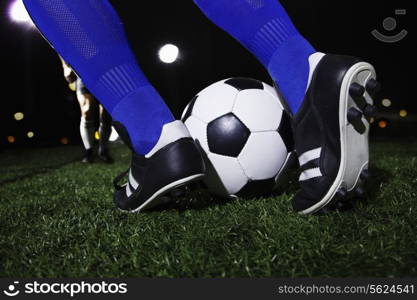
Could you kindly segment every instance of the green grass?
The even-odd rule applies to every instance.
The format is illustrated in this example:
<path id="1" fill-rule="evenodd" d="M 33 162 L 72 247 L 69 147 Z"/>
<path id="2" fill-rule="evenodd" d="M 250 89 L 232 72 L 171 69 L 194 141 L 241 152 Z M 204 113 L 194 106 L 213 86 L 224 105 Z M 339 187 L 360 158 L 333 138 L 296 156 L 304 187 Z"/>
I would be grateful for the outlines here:
<path id="1" fill-rule="evenodd" d="M 211 200 L 203 195 L 181 203 L 166 210 L 140 214 L 124 214 L 115 209 L 112 200 L 112 178 L 129 165 L 129 154 L 123 146 L 115 146 L 113 152 L 117 162 L 110 166 L 98 163 L 86 166 L 76 161 L 80 155 L 80 148 L 71 146 L 58 148 L 11 151 L 0 153 L 0 277 L 271 277 L 355 277 L 359 276 L 382 277 L 417 277 L 417 156 L 417 144 L 375 143 L 372 148 L 372 167 L 374 175 L 369 187 L 369 196 L 352 211 L 324 216 L 301 217 L 292 212 L 290 200 L 296 189 L 295 178 L 289 186 L 285 194 L 269 198 L 222 202 Z"/>

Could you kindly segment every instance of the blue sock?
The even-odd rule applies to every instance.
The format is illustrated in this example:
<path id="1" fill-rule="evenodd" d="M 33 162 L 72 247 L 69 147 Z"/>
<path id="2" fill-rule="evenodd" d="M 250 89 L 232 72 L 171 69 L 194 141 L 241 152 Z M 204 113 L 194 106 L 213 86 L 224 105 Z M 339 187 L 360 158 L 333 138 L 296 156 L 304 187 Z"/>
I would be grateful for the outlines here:
<path id="1" fill-rule="evenodd" d="M 123 124 L 129 134 L 133 148 L 138 153 L 143 155 L 147 153 L 154 147 L 158 140 L 165 124 L 174 121 L 174 117 L 156 90 L 152 87 L 139 67 L 127 41 L 123 26 L 117 14 L 107 0 L 24 0 L 25 5 L 35 24 L 44 36 L 67 63 L 69 63 L 81 78 L 87 87 L 97 98 L 112 116 L 114 120 Z"/>
<path id="2" fill-rule="evenodd" d="M 316 52 L 310 44 L 299 33 L 278 0 L 194 0 L 195 2 L 209 19 L 236 39 L 257 57 L 260 62 L 267 68 L 271 76 L 278 85 L 288 104 L 294 114 L 298 111 L 304 98 L 309 76 L 309 64 L 308 59 L 310 55 Z"/>

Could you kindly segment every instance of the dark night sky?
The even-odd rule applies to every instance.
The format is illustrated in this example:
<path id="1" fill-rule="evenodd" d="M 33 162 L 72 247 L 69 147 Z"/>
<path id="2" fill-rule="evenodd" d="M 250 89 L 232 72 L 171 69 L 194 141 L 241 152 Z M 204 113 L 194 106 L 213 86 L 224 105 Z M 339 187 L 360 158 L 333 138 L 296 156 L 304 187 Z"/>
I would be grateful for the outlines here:
<path id="1" fill-rule="evenodd" d="M 112 2 L 123 20 L 133 49 L 145 73 L 166 100 L 177 116 L 193 95 L 206 86 L 218 80 L 234 76 L 246 76 L 270 82 L 269 77 L 260 64 L 242 47 L 230 37 L 208 21 L 191 0 L 176 0 L 129 1 L 113 0 Z M 383 44 L 369 34 L 375 28 L 387 34 L 382 27 L 382 20 L 394 15 L 394 9 L 407 9 L 411 2 L 405 0 L 377 1 L 291 0 L 284 0 L 283 3 L 299 29 L 318 50 L 325 52 L 360 56 L 375 65 L 384 88 L 380 97 L 392 99 L 394 105 L 389 109 L 380 107 L 384 117 L 388 119 L 390 125 L 385 131 L 374 125 L 373 135 L 378 136 L 417 136 L 414 130 L 416 123 L 417 103 L 411 95 L 411 70 L 414 33 L 411 27 L 412 14 L 397 17 L 398 29 L 395 33 L 404 28 L 410 31 L 407 38 L 396 44 Z M 79 109 L 74 95 L 68 88 L 62 76 L 60 64 L 54 52 L 36 31 L 27 29 L 8 20 L 7 8 L 12 0 L 0 0 L 1 81 L 0 138 L 0 147 L 7 146 L 7 136 L 12 135 L 16 137 L 16 145 L 34 145 L 45 142 L 56 143 L 63 135 L 74 141 L 78 140 Z M 178 45 L 182 53 L 181 60 L 173 65 L 160 64 L 157 54 L 158 48 L 168 42 Z M 409 114 L 407 118 L 396 121 L 399 109 L 406 109 Z M 18 123 L 12 116 L 19 111 L 24 112 L 26 118 Z M 29 142 L 25 134 L 29 130 L 35 132 L 35 138 Z"/>

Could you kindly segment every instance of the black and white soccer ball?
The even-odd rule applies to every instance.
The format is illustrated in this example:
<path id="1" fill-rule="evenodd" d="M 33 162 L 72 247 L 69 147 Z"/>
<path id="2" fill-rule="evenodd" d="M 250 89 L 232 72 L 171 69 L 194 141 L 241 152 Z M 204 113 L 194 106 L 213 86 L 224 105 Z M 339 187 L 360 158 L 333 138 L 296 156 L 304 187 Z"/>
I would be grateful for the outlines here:
<path id="1" fill-rule="evenodd" d="M 182 118 L 192 136 L 201 147 L 205 156 L 207 168 L 205 183 L 212 194 L 222 197 L 256 197 L 272 191 L 294 148 L 291 127 L 291 117 L 285 110 L 281 99 L 274 88 L 257 80 L 246 78 L 231 78 L 214 83 L 202 91 L 189 103 L 184 112 Z"/>

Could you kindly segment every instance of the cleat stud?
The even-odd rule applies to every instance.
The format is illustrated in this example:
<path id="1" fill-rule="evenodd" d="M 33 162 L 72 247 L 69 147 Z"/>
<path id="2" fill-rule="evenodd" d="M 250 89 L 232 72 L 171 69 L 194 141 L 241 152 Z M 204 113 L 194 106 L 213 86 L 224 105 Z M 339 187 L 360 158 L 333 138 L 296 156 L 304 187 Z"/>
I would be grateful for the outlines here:
<path id="1" fill-rule="evenodd" d="M 190 184 L 186 187 L 191 191 L 197 191 L 203 189 L 202 182 L 194 182 Z"/>
<path id="2" fill-rule="evenodd" d="M 358 187 L 355 192 L 357 196 L 361 198 L 364 197 L 365 193 L 364 189 L 362 187 Z"/>
<path id="3" fill-rule="evenodd" d="M 345 204 L 343 202 L 339 201 L 337 202 L 336 202 L 334 206 L 336 210 L 343 210 L 345 208 Z"/>
<path id="4" fill-rule="evenodd" d="M 354 127 L 357 132 L 361 134 L 365 133 L 366 129 L 366 128 L 362 120 L 363 115 L 361 111 L 360 111 L 355 108 L 350 108 L 348 112 L 347 118 L 349 123 Z"/>
<path id="5" fill-rule="evenodd" d="M 364 170 L 360 175 L 360 179 L 363 181 L 365 181 L 369 180 L 371 174 L 370 174 L 369 170 Z"/>
<path id="6" fill-rule="evenodd" d="M 367 104 L 367 102 L 364 95 L 366 90 L 365 89 L 365 88 L 357 83 L 353 83 L 350 88 L 349 93 L 350 95 L 353 99 L 356 104 L 360 109 L 364 108 Z"/>
<path id="7" fill-rule="evenodd" d="M 378 110 L 376 106 L 372 105 L 366 105 L 363 111 L 364 115 L 368 118 L 375 118 L 377 115 L 378 114 Z"/>
<path id="8" fill-rule="evenodd" d="M 160 196 L 160 200 L 161 204 L 166 205 L 172 202 L 172 198 L 166 195 L 161 197 Z"/>
<path id="9" fill-rule="evenodd" d="M 348 112 L 348 121 L 353 124 L 362 121 L 362 116 L 363 116 L 362 112 L 358 110 L 355 108 L 350 108 Z"/>
<path id="10" fill-rule="evenodd" d="M 364 96 L 366 89 L 364 87 L 357 83 L 354 83 L 350 86 L 349 93 L 353 98 L 357 98 L 362 97 Z"/>
<path id="11" fill-rule="evenodd" d="M 359 108 L 362 110 L 366 109 L 365 108 L 368 104 L 365 98 L 365 97 L 361 96 L 363 97 L 359 97 L 353 98 L 354 101 L 358 107 Z"/>
<path id="12" fill-rule="evenodd" d="M 338 198 L 343 200 L 345 197 L 346 199 L 346 197 L 348 193 L 346 189 L 344 188 L 340 188 L 337 192 L 337 196 Z"/>
<path id="13" fill-rule="evenodd" d="M 369 94 L 374 95 L 380 92 L 381 88 L 381 84 L 376 80 L 374 79 L 370 79 L 366 84 L 366 90 Z"/>
<path id="14" fill-rule="evenodd" d="M 179 198 L 185 195 L 185 191 L 183 189 L 177 188 L 179 189 L 176 189 L 172 191 L 170 192 L 172 193 L 170 193 L 173 198 Z"/>

